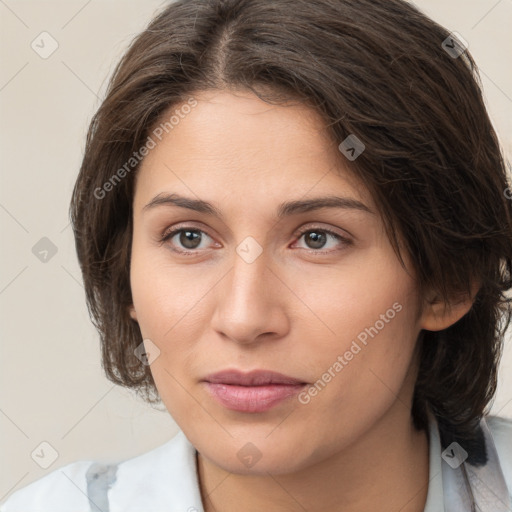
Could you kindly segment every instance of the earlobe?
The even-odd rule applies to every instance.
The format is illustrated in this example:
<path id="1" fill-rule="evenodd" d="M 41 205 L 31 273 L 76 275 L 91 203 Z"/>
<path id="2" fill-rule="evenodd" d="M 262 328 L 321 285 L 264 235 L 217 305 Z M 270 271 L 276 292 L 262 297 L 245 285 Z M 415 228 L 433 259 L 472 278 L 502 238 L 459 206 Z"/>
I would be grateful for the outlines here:
<path id="1" fill-rule="evenodd" d="M 425 330 L 434 331 L 444 330 L 454 324 L 464 316 L 471 308 L 474 302 L 479 286 L 474 283 L 471 288 L 471 296 L 465 295 L 458 300 L 455 300 L 449 303 L 439 299 L 437 295 L 429 298 L 424 307 L 421 317 L 420 327 Z"/>
<path id="2" fill-rule="evenodd" d="M 129 312 L 130 316 L 133 320 L 138 321 L 137 316 L 135 309 L 133 305 L 130 305 L 129 308 Z"/>

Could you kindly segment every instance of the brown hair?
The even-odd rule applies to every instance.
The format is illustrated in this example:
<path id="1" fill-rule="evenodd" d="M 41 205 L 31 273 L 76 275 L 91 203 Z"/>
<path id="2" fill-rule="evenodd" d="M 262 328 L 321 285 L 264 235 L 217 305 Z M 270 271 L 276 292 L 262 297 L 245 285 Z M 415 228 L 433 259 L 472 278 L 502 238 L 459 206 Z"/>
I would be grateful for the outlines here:
<path id="1" fill-rule="evenodd" d="M 448 31 L 402 0 L 216 0 L 179 0 L 168 5 L 133 42 L 113 73 L 105 99 L 91 122 L 80 172 L 73 192 L 70 212 L 90 315 L 101 336 L 103 368 L 111 381 L 140 391 L 148 401 L 159 400 L 150 371 L 133 354 L 142 339 L 138 324 L 129 317 L 128 307 L 132 302 L 129 278 L 134 177 L 138 164 L 131 161 L 148 139 L 151 130 L 171 107 L 187 102 L 196 90 L 247 88 L 266 101 L 279 103 L 294 98 L 310 105 L 323 116 L 332 139 L 338 144 L 353 134 L 367 147 L 355 161 L 343 160 L 367 187 L 381 212 L 390 240 L 403 264 L 401 249 L 410 254 L 420 290 L 435 289 L 443 301 L 469 291 L 473 278 L 481 284 L 470 312 L 452 326 L 440 332 L 423 331 L 417 343 L 422 357 L 411 411 L 416 427 L 425 428 L 428 408 L 461 439 L 469 439 L 495 392 L 504 331 L 510 322 L 509 303 L 504 292 L 510 288 L 512 244 L 511 203 L 504 195 L 507 188 L 506 166 L 496 135 L 485 108 L 477 68 L 468 50 L 457 56 L 445 51 Z"/>

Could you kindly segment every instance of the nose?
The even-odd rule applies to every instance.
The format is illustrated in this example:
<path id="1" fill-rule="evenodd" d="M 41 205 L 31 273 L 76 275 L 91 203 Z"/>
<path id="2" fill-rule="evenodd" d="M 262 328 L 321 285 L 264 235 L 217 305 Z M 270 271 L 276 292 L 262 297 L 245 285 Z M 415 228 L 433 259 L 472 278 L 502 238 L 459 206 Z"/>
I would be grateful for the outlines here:
<path id="1" fill-rule="evenodd" d="M 235 251 L 232 267 L 216 288 L 216 305 L 212 319 L 212 326 L 215 331 L 224 337 L 241 344 L 247 345 L 269 339 L 277 339 L 285 335 L 289 328 L 289 321 L 285 306 L 286 288 L 276 274 L 276 270 L 269 266 L 269 261 L 264 251 L 254 261 L 248 262 Z"/>

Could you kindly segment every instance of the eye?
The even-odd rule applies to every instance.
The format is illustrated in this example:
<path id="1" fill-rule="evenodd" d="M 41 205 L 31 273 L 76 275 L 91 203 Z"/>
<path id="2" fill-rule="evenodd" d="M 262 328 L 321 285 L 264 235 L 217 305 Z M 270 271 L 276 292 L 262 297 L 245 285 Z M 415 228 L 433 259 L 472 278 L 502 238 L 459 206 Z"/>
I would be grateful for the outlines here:
<path id="1" fill-rule="evenodd" d="M 174 251 L 181 253 L 187 253 L 206 248 L 200 245 L 207 239 L 211 239 L 211 237 L 204 231 L 191 226 L 184 226 L 165 231 L 161 239 L 162 243 L 168 243 Z"/>
<path id="2" fill-rule="evenodd" d="M 183 254 L 193 255 L 198 251 L 203 250 L 208 248 L 208 238 L 211 242 L 212 238 L 206 232 L 196 227 L 190 226 L 179 226 L 174 228 L 166 230 L 159 241 L 162 243 L 167 243 L 173 251 Z M 300 231 L 298 237 L 298 241 L 304 238 L 307 247 L 298 247 L 307 250 L 311 252 L 320 254 L 333 252 L 337 250 L 336 246 L 350 245 L 352 242 L 348 239 L 333 231 L 323 228 L 311 228 Z M 328 243 L 330 239 L 331 243 L 330 248 Z M 320 250 L 326 248 L 327 244 L 327 250 Z"/>
<path id="3" fill-rule="evenodd" d="M 337 245 L 350 245 L 352 241 L 331 230 L 318 228 L 310 228 L 300 232 L 299 235 L 298 240 L 304 238 L 304 242 L 306 243 L 306 247 L 301 248 L 309 249 L 313 252 L 325 253 L 326 252 L 333 252 L 336 248 Z M 330 238 L 331 242 L 333 242 L 330 247 L 327 247 L 328 250 L 322 251 L 318 249 L 324 249 Z"/>

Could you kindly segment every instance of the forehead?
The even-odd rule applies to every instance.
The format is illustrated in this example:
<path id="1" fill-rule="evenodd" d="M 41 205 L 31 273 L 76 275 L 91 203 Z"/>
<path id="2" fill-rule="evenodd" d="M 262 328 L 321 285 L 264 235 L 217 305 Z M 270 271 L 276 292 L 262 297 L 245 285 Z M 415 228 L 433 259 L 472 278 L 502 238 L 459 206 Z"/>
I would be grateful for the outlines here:
<path id="1" fill-rule="evenodd" d="M 325 122 L 317 112 L 304 104 L 270 105 L 251 92 L 202 91 L 193 95 L 194 106 L 180 111 L 182 105 L 174 105 L 162 117 L 159 126 L 174 115 L 174 123 L 160 134 L 161 139 L 145 158 L 137 172 L 136 203 L 148 200 L 160 192 L 174 188 L 201 196 L 226 198 L 230 191 L 239 195 L 238 199 L 253 200 L 260 198 L 279 200 L 285 195 L 295 197 L 342 192 L 370 205 L 372 201 L 367 192 L 348 165 L 326 128 Z"/>

